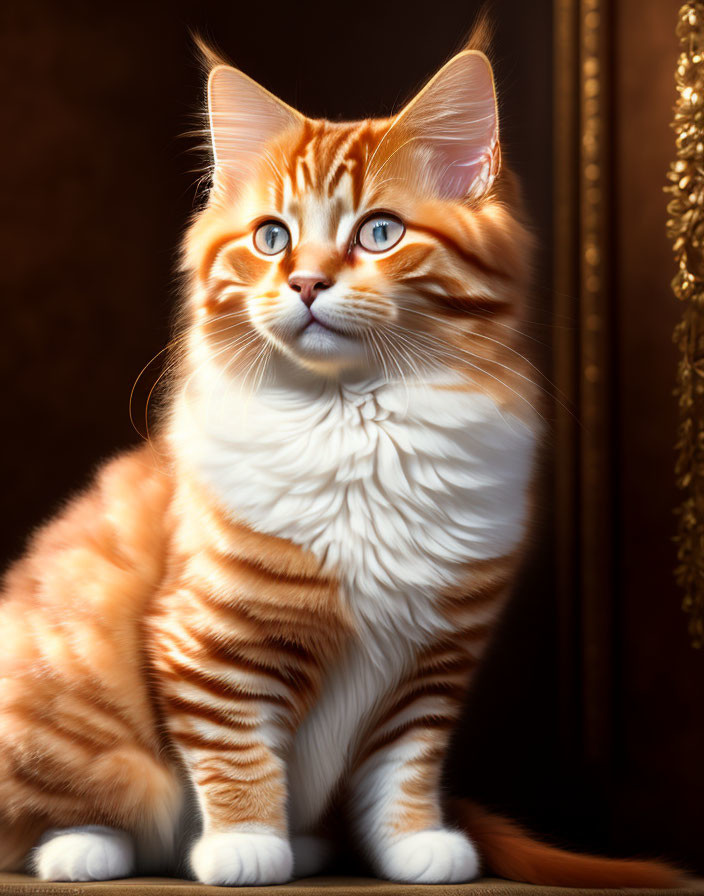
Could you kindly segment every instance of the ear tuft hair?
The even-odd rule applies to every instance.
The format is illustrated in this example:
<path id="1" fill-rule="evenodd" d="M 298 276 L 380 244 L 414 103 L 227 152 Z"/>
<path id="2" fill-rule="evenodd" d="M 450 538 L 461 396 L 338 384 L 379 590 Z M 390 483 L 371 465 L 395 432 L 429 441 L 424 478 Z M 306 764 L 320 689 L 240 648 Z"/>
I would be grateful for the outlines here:
<path id="1" fill-rule="evenodd" d="M 463 49 L 478 51 L 491 58 L 495 29 L 493 21 L 488 10 L 488 6 L 484 6 L 480 11 L 473 26 L 468 39 Z"/>
<path id="2" fill-rule="evenodd" d="M 196 31 L 191 31 L 190 35 L 195 47 L 196 55 L 206 77 L 212 69 L 219 65 L 232 65 L 231 61 L 222 53 Z"/>

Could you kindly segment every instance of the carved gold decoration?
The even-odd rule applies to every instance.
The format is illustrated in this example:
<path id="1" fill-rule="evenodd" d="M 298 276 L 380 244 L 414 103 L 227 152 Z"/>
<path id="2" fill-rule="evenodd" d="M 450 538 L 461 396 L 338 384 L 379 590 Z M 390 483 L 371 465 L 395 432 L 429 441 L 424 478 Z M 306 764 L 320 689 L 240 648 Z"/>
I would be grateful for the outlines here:
<path id="1" fill-rule="evenodd" d="M 676 158 L 667 174 L 670 184 L 666 189 L 669 194 L 667 232 L 672 240 L 677 269 L 672 285 L 675 295 L 683 304 L 683 315 L 674 332 L 674 340 L 681 353 L 677 374 L 677 390 L 680 414 L 677 441 L 676 482 L 685 495 L 678 511 L 678 561 L 675 574 L 678 584 L 684 589 L 683 608 L 689 616 L 689 630 L 693 644 L 697 647 L 704 645 L 704 3 L 689 2 L 680 8 L 676 34 L 682 44 L 675 77 L 678 96 L 675 109 Z"/>

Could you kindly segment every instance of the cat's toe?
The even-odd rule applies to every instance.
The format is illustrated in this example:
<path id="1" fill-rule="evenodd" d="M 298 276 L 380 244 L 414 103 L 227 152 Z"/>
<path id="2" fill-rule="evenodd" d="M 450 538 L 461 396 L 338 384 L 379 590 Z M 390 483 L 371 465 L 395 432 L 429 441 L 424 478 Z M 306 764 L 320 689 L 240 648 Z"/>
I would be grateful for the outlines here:
<path id="1" fill-rule="evenodd" d="M 301 834 L 292 837 L 291 843 L 294 859 L 294 874 L 296 878 L 304 878 L 318 874 L 327 868 L 333 856 L 333 845 L 329 840 L 315 835 Z"/>
<path id="2" fill-rule="evenodd" d="M 130 876 L 134 871 L 134 848 L 130 837 L 123 832 L 107 828 L 89 827 L 90 828 L 59 830 L 45 835 L 42 843 L 36 848 L 32 857 L 32 863 L 35 873 L 40 879 L 50 881 L 93 881 L 119 879 Z"/>
<path id="3" fill-rule="evenodd" d="M 468 882 L 479 875 L 479 858 L 475 848 L 465 835 L 459 832 L 443 829 L 424 831 L 409 835 L 388 846 L 377 854 L 377 870 L 381 876 L 404 883 L 417 883 L 432 884 Z"/>
<path id="4" fill-rule="evenodd" d="M 293 856 L 288 840 L 272 834 L 249 832 L 206 833 L 195 843 L 190 856 L 191 866 L 196 878 L 204 884 L 226 886 L 279 884 L 290 880 L 293 872 Z"/>

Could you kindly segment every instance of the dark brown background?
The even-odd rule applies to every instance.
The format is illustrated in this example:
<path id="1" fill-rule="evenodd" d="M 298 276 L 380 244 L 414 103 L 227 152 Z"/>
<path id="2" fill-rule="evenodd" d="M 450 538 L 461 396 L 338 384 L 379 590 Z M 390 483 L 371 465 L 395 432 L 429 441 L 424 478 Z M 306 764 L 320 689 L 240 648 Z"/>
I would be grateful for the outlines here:
<path id="1" fill-rule="evenodd" d="M 194 206 L 200 159 L 182 134 L 196 126 L 203 86 L 187 30 L 195 27 L 258 81 L 310 115 L 348 118 L 389 112 L 410 95 L 462 42 L 479 4 L 463 2 L 348 4 L 242 4 L 235 2 L 57 3 L 6 3 L 2 12 L 3 184 L 1 221 L 3 435 L 0 460 L 6 471 L 0 549 L 6 558 L 16 555 L 27 532 L 83 481 L 100 458 L 137 439 L 128 417 L 129 392 L 141 368 L 165 344 L 176 296 L 175 266 L 180 235 Z M 605 756 L 585 758 L 580 662 L 581 632 L 556 623 L 579 589 L 556 592 L 553 549 L 555 525 L 552 488 L 553 442 L 546 440 L 544 484 L 533 556 L 487 665 L 479 678 L 450 762 L 451 785 L 570 843 L 612 852 L 665 853 L 700 867 L 704 850 L 704 656 L 689 647 L 672 577 L 674 398 L 675 353 L 669 338 L 678 312 L 668 288 L 672 262 L 664 233 L 663 174 L 673 151 L 669 123 L 673 91 L 675 5 L 658 0 L 617 0 L 613 15 L 613 250 L 618 262 L 613 274 L 613 463 L 614 604 L 604 624 L 613 641 L 614 670 L 602 710 L 610 744 Z M 496 0 L 491 6 L 497 27 L 495 58 L 507 156 L 520 173 L 541 246 L 531 318 L 537 356 L 550 375 L 550 343 L 577 328 L 578 311 L 552 321 L 552 12 L 552 0 Z M 137 389 L 135 416 L 143 429 L 146 388 Z M 143 380 L 152 385 L 158 365 Z"/>

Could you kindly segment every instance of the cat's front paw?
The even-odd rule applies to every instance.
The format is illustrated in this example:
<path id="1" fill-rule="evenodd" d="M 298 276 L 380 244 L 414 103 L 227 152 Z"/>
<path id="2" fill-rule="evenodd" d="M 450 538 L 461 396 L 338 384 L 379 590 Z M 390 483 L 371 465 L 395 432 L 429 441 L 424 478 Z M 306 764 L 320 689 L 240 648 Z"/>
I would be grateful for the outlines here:
<path id="1" fill-rule="evenodd" d="M 191 867 L 197 880 L 205 884 L 226 886 L 278 884 L 290 880 L 293 872 L 293 858 L 291 848 L 287 840 L 273 834 L 249 832 L 206 833 L 195 843 L 190 856 Z"/>
<path id="2" fill-rule="evenodd" d="M 460 832 L 440 829 L 424 831 L 409 835 L 390 844 L 377 853 L 377 871 L 382 876 L 399 882 L 431 884 L 468 882 L 479 875 L 479 858 L 475 848 L 465 835 Z"/>
<path id="3" fill-rule="evenodd" d="M 35 850 L 32 859 L 33 869 L 40 879 L 50 881 L 98 881 L 125 878 L 134 872 L 134 848 L 131 840 L 125 832 L 97 826 L 86 827 L 51 831 L 46 833 L 41 843 Z"/>

